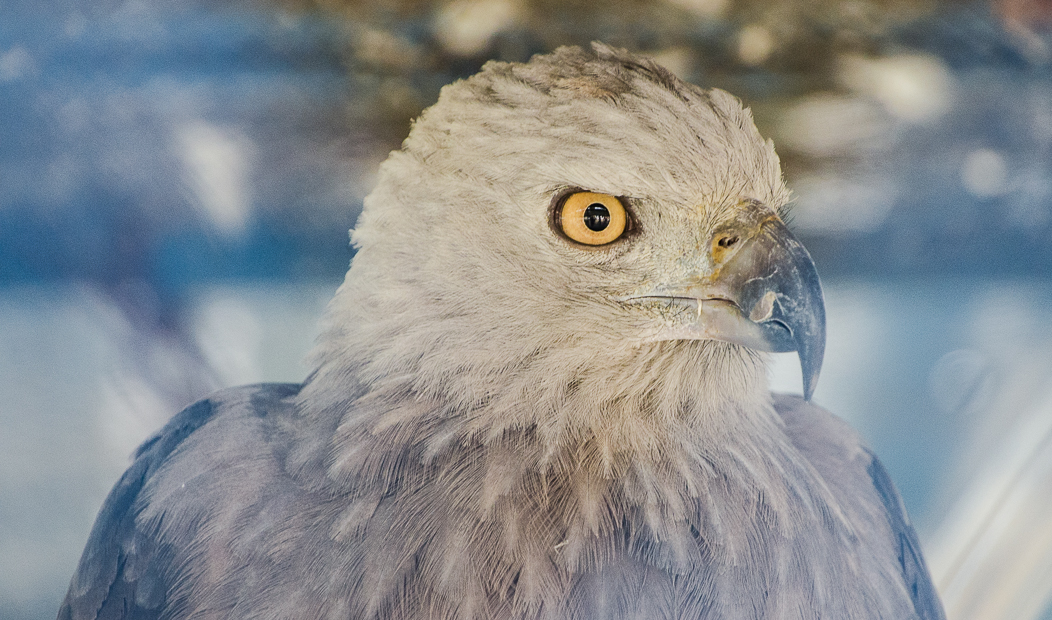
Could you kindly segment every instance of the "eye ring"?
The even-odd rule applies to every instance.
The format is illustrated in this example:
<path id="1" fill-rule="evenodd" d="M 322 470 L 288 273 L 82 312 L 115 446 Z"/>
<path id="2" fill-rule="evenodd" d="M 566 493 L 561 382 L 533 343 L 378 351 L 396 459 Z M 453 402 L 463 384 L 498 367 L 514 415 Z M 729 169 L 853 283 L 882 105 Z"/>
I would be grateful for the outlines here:
<path id="1" fill-rule="evenodd" d="M 602 246 L 613 242 L 622 237 L 628 228 L 628 214 L 620 199 L 612 195 L 594 192 L 578 191 L 569 194 L 559 202 L 554 211 L 556 228 L 569 239 L 575 242 L 591 246 Z"/>

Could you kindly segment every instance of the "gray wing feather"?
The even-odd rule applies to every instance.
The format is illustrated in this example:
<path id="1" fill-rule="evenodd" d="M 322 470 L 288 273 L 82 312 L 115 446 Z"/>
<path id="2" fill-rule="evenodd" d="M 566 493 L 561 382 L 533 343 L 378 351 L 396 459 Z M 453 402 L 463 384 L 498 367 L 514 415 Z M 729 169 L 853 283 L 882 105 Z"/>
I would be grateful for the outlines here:
<path id="1" fill-rule="evenodd" d="M 154 620 L 163 616 L 172 617 L 174 601 L 166 600 L 174 577 L 172 567 L 173 549 L 157 540 L 155 526 L 145 532 L 136 519 L 143 508 L 141 493 L 145 485 L 184 440 L 214 417 L 217 407 L 213 400 L 206 399 L 188 407 L 172 418 L 160 432 L 142 444 L 135 453 L 133 462 L 107 497 L 98 515 L 58 615 L 58 620 Z M 300 386 L 284 384 L 251 387 L 260 392 L 254 399 L 282 398 L 296 393 Z"/>

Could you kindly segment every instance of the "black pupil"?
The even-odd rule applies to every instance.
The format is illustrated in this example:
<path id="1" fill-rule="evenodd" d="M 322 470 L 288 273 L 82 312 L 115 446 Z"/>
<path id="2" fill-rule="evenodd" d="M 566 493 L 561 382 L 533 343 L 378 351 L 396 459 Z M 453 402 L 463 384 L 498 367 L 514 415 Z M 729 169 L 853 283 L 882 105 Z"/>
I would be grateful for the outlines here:
<path id="1" fill-rule="evenodd" d="M 606 206 L 599 203 L 592 203 L 585 209 L 583 217 L 586 227 L 593 231 L 599 232 L 604 230 L 609 226 L 611 218 L 610 213 Z"/>

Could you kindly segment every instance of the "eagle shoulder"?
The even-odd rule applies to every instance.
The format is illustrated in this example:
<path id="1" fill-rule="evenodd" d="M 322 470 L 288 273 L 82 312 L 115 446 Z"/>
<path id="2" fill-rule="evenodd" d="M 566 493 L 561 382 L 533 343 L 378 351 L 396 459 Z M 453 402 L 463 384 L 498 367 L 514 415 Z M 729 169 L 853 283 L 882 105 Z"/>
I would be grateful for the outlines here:
<path id="1" fill-rule="evenodd" d="M 185 537 L 190 537 L 191 524 L 166 524 L 169 534 L 163 538 L 157 534 L 161 526 L 157 519 L 143 519 L 143 514 L 153 509 L 150 488 L 161 478 L 158 474 L 173 458 L 173 454 L 187 448 L 188 438 L 223 414 L 238 410 L 253 417 L 264 416 L 270 404 L 296 395 L 300 386 L 292 384 L 266 384 L 225 390 L 186 408 L 176 415 L 157 433 L 145 441 L 134 453 L 133 461 L 106 498 L 98 514 L 58 615 L 58 620 L 151 620 L 172 615 L 167 598 L 176 577 L 173 565 L 177 551 L 172 544 L 172 527 L 185 530 Z M 199 469 L 204 472 L 213 466 L 207 454 L 200 457 Z"/>
<path id="2" fill-rule="evenodd" d="M 944 620 L 945 614 L 922 554 L 918 537 L 910 521 L 903 503 L 886 469 L 874 453 L 848 424 L 828 411 L 794 395 L 773 394 L 774 408 L 784 421 L 787 434 L 795 446 L 807 459 L 833 493 L 856 511 L 859 524 L 872 526 L 868 530 L 890 532 L 890 538 L 884 544 L 890 544 L 900 570 L 904 586 L 908 591 L 918 618 L 922 620 Z"/>

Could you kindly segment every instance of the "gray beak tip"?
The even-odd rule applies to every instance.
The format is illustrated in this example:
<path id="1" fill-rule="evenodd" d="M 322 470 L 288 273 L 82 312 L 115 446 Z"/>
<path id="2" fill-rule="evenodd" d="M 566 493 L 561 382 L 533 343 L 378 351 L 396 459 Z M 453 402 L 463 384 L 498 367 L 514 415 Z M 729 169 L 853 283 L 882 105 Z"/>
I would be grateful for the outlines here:
<path id="1" fill-rule="evenodd" d="M 813 303 L 808 315 L 808 321 L 802 321 L 798 328 L 800 333 L 794 334 L 801 368 L 804 397 L 806 401 L 810 401 L 817 386 L 824 356 L 825 340 L 825 323 L 824 308 L 821 302 L 822 294 L 816 278 L 815 283 L 817 303 Z"/>
<path id="2" fill-rule="evenodd" d="M 810 401 L 817 385 L 825 348 L 825 319 L 824 296 L 815 266 L 808 252 L 792 235 L 780 220 L 772 219 L 765 223 L 762 234 L 753 240 L 752 253 L 742 259 L 751 259 L 741 273 L 747 276 L 740 290 L 739 301 L 749 309 L 749 319 L 757 322 L 762 327 L 767 340 L 768 351 L 797 351 L 801 365 L 804 399 Z"/>
<path id="3" fill-rule="evenodd" d="M 809 373 L 804 369 L 803 378 L 803 393 L 805 401 L 810 402 L 817 385 L 819 375 L 817 371 L 814 371 Z"/>

